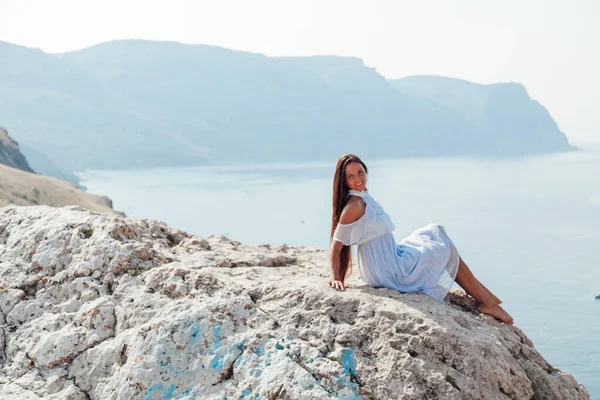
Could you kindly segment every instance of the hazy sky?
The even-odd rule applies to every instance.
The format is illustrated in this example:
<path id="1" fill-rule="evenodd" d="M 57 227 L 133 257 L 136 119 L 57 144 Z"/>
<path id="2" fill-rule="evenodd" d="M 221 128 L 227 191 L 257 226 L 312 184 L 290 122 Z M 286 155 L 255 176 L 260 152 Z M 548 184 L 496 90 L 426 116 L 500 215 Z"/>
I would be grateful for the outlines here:
<path id="1" fill-rule="evenodd" d="M 573 143 L 600 140 L 600 0 L 506 0 L 500 1 L 462 0 L 403 1 L 399 0 L 238 0 L 190 1 L 182 0 L 157 1 L 143 0 L 0 0 L 0 40 L 41 49 L 46 52 L 64 52 L 115 39 L 135 38 L 215 45 L 274 56 L 327 54 L 359 57 L 388 79 L 417 74 L 431 74 L 455 77 L 481 83 L 513 81 L 523 83 L 532 97 L 546 106 L 560 127 Z"/>

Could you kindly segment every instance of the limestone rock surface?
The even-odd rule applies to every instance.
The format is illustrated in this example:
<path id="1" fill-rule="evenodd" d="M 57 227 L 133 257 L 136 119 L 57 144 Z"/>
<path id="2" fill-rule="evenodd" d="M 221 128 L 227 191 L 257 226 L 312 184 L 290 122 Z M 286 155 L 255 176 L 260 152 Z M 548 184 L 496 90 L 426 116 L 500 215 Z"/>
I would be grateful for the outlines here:
<path id="1" fill-rule="evenodd" d="M 7 399 L 464 399 L 589 399 L 586 389 L 570 375 L 548 364 L 518 327 L 504 325 L 489 317 L 478 314 L 472 301 L 459 292 L 450 294 L 446 305 L 425 296 L 368 287 L 355 276 L 348 281 L 352 288 L 342 293 L 328 287 L 327 251 L 303 246 L 249 246 L 220 235 L 197 237 L 152 220 L 141 220 L 87 211 L 76 207 L 54 208 L 46 206 L 21 207 L 12 205 L 0 209 L 0 398 Z"/>

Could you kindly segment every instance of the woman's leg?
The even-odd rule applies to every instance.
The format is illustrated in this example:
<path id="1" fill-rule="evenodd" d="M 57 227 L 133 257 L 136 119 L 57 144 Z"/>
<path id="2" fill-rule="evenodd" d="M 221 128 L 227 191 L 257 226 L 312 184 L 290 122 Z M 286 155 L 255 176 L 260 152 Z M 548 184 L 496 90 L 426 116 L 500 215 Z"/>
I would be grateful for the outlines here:
<path id="1" fill-rule="evenodd" d="M 478 280 L 477 280 L 482 287 L 494 300 L 497 304 L 501 304 L 504 302 L 497 297 Z"/>
<path id="2" fill-rule="evenodd" d="M 512 324 L 513 320 L 511 316 L 503 310 L 494 298 L 479 282 L 474 276 L 469 268 L 460 257 L 459 269 L 456 278 L 456 282 L 471 296 L 475 299 L 478 304 L 478 309 L 483 313 L 494 316 L 506 323 Z"/>

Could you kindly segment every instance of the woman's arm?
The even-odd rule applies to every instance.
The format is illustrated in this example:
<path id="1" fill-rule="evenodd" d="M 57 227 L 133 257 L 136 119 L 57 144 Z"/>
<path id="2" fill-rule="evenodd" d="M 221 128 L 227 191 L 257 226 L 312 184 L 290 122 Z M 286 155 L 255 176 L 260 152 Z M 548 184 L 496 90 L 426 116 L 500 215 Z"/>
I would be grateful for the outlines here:
<path id="1" fill-rule="evenodd" d="M 343 290 L 347 287 L 344 283 L 341 277 L 340 270 L 340 253 L 344 245 L 342 243 L 335 240 L 332 240 L 329 250 L 329 259 L 331 267 L 331 278 L 329 281 L 330 286 L 335 289 Z"/>
<path id="2" fill-rule="evenodd" d="M 340 271 L 340 254 L 345 244 L 332 239 L 329 250 L 329 260 L 331 268 L 332 277 L 329 282 L 332 288 L 344 290 L 348 286 L 344 284 Z M 341 214 L 339 223 L 345 225 L 351 224 L 361 218 L 365 212 L 365 202 L 360 198 L 356 198 L 349 201 L 344 208 Z"/>
<path id="3" fill-rule="evenodd" d="M 340 253 L 344 245 L 342 243 L 335 240 L 332 240 L 329 250 L 329 258 L 331 269 L 332 276 L 332 280 L 341 280 L 340 267 Z"/>

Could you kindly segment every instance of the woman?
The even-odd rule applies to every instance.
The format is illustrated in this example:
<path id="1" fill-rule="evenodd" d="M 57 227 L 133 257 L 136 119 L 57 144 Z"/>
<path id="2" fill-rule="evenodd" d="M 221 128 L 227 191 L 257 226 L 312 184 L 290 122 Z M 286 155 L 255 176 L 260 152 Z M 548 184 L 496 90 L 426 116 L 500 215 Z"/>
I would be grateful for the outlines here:
<path id="1" fill-rule="evenodd" d="M 343 283 L 351 266 L 351 245 L 358 245 L 358 266 L 362 279 L 369 285 L 375 287 L 384 287 L 405 292 L 420 292 L 430 295 L 442 303 L 454 280 L 470 295 L 475 299 L 481 312 L 495 317 L 508 324 L 512 324 L 513 318 L 500 307 L 501 301 L 476 279 L 461 257 L 442 225 L 430 224 L 413 232 L 410 236 L 396 243 L 392 232 L 396 227 L 379 204 L 369 193 L 366 187 L 368 168 L 360 158 L 351 154 L 346 154 L 338 159 L 333 185 L 333 210 L 331 234 L 330 257 L 332 276 L 329 282 L 330 286 L 337 290 L 345 290 L 348 286 Z"/>

